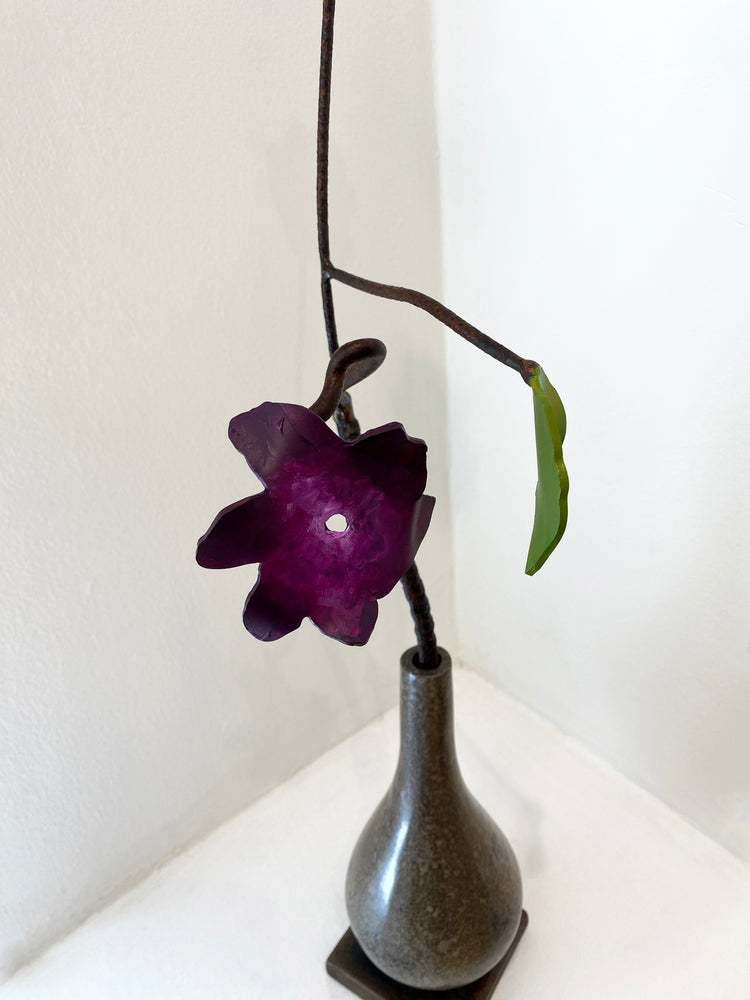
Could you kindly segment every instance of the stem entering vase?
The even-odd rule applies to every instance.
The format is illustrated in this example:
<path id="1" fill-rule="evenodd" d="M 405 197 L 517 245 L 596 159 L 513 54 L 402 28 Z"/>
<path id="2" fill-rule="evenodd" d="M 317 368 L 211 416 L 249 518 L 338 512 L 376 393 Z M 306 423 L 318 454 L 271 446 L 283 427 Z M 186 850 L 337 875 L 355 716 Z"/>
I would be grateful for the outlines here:
<path id="1" fill-rule="evenodd" d="M 330 258 L 330 237 L 328 215 L 328 176 L 331 86 L 335 7 L 335 0 L 323 0 L 317 134 L 317 167 L 316 188 L 318 244 L 321 270 L 321 289 L 324 320 L 330 356 L 339 348 L 331 280 L 333 270 Z M 416 633 L 419 664 L 424 669 L 431 669 L 439 664 L 434 624 L 427 595 L 416 565 L 413 564 L 402 579 L 403 590 L 411 611 Z M 360 433 L 348 393 L 343 393 L 334 415 L 339 436 L 349 441 Z"/>

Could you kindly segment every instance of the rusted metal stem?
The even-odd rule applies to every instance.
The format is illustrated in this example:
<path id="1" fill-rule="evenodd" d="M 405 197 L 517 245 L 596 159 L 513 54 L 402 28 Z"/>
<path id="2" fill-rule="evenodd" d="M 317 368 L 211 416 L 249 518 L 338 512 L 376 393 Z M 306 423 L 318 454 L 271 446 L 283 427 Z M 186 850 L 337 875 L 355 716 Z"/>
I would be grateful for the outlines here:
<path id="1" fill-rule="evenodd" d="M 518 372 L 527 384 L 538 367 L 536 362 L 525 359 L 476 328 L 437 300 L 416 290 L 380 283 L 352 274 L 334 266 L 331 261 L 328 213 L 328 177 L 330 109 L 335 0 L 323 0 L 317 142 L 317 219 L 323 310 L 330 355 L 338 348 L 331 282 L 334 279 L 366 293 L 389 299 L 405 302 L 428 312 L 446 326 L 491 357 Z"/>
<path id="2" fill-rule="evenodd" d="M 317 134 L 317 167 L 316 190 L 318 243 L 321 271 L 321 290 L 323 311 L 329 354 L 333 355 L 339 349 L 331 284 L 332 273 L 328 213 L 328 176 L 330 109 L 335 0 L 323 0 Z M 437 666 L 439 661 L 433 620 L 425 591 L 415 563 L 401 580 L 415 626 L 420 664 L 425 668 Z M 359 434 L 359 425 L 354 415 L 350 398 L 345 385 L 334 414 L 339 435 L 345 440 L 350 440 Z"/>
<path id="3" fill-rule="evenodd" d="M 379 339 L 365 338 L 346 343 L 337 349 L 331 357 L 326 373 L 323 388 L 318 398 L 309 408 L 325 421 L 329 419 L 340 405 L 343 395 L 347 389 L 363 380 L 379 368 L 386 356 L 386 347 Z"/>
<path id="4" fill-rule="evenodd" d="M 331 356 L 338 347 L 332 289 L 328 271 L 330 263 L 330 249 L 328 204 L 329 131 L 335 0 L 323 0 L 317 131 L 317 172 L 316 187 L 318 244 L 321 268 L 321 289 L 324 319 L 329 350 Z"/>
<path id="5" fill-rule="evenodd" d="M 520 373 L 527 382 L 538 366 L 536 362 L 524 359 L 464 320 L 437 300 L 416 290 L 379 283 L 347 272 L 330 264 L 327 272 L 328 276 L 361 291 L 383 298 L 404 302 L 424 310 L 479 349 L 494 359 Z"/>
<path id="6" fill-rule="evenodd" d="M 437 667 L 440 662 L 434 628 L 434 622 L 431 614 L 430 605 L 419 573 L 415 563 L 410 568 L 402 579 L 402 586 L 411 610 L 417 641 L 419 666 L 423 669 L 432 669 Z"/>

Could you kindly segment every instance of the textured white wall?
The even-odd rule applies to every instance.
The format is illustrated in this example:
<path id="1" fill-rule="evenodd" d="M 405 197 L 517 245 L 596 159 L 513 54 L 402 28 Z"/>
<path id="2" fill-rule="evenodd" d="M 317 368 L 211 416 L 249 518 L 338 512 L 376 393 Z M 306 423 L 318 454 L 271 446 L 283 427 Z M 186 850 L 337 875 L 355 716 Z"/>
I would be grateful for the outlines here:
<path id="1" fill-rule="evenodd" d="M 750 621 L 750 392 L 747 198 L 750 184 L 750 64 L 747 59 L 750 7 L 745 3 L 702 0 L 628 3 L 470 0 L 466 5 L 434 4 L 446 301 L 514 350 L 541 361 L 567 404 L 571 524 L 560 548 L 534 579 L 522 576 L 533 510 L 534 469 L 530 394 L 515 374 L 494 367 L 460 341 L 449 346 L 451 476 L 455 533 L 457 612 L 461 658 L 574 734 L 744 858 L 750 859 Z"/>
<path id="2" fill-rule="evenodd" d="M 381 603 L 381 622 L 369 647 L 352 651 L 320 635 L 310 624 L 277 644 L 259 645 L 244 632 L 240 617 L 254 569 L 209 573 L 193 564 L 194 543 L 221 507 L 259 487 L 225 436 L 229 417 L 268 398 L 310 403 L 318 394 L 326 357 L 319 301 L 314 210 L 319 4 L 296 2 L 104 0 L 34 4 L 12 0 L 5 4 L 0 63 L 3 333 L 0 343 L 3 556 L 0 562 L 0 655 L 2 662 L 0 865 L 0 969 L 10 970 L 122 886 L 323 751 L 394 701 L 399 654 L 413 641 L 409 613 L 398 591 Z M 333 105 L 331 241 L 337 264 L 438 293 L 439 227 L 428 7 L 352 0 L 339 10 Z M 442 499 L 420 559 L 446 643 L 450 643 L 452 606 L 445 467 L 443 338 L 438 325 L 408 309 L 343 290 L 337 296 L 341 337 L 382 336 L 392 350 L 381 373 L 355 393 L 363 427 L 397 419 L 430 443 L 430 489 Z"/>

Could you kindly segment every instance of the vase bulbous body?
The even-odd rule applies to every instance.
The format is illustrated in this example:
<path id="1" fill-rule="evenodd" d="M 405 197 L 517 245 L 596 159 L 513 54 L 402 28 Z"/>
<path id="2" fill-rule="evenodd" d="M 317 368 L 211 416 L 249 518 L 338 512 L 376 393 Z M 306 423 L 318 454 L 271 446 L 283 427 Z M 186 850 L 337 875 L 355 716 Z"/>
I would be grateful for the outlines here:
<path id="1" fill-rule="evenodd" d="M 521 877 L 513 851 L 502 832 L 467 789 L 455 754 L 451 659 L 442 648 L 440 666 L 426 671 L 415 665 L 416 649 L 410 649 L 401 657 L 400 754 L 393 782 L 356 843 L 346 878 L 346 904 L 352 930 L 363 951 L 382 972 L 404 985 L 429 990 L 451 989 L 470 983 L 487 973 L 504 955 L 518 931 L 522 909 Z"/>

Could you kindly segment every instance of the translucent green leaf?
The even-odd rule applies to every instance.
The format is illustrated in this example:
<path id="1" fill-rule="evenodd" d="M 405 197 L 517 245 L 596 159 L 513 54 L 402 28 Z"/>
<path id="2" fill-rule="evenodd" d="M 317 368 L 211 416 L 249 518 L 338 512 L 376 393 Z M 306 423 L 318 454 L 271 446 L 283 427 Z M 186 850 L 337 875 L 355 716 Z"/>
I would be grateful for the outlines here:
<path id="1" fill-rule="evenodd" d="M 569 482 L 562 451 L 562 446 L 566 430 L 566 415 L 559 395 L 547 378 L 541 367 L 537 367 L 529 382 L 533 392 L 533 399 L 538 475 L 535 499 L 535 516 L 525 573 L 532 576 L 542 566 L 557 545 L 565 530 L 568 512 L 567 501 Z"/>

